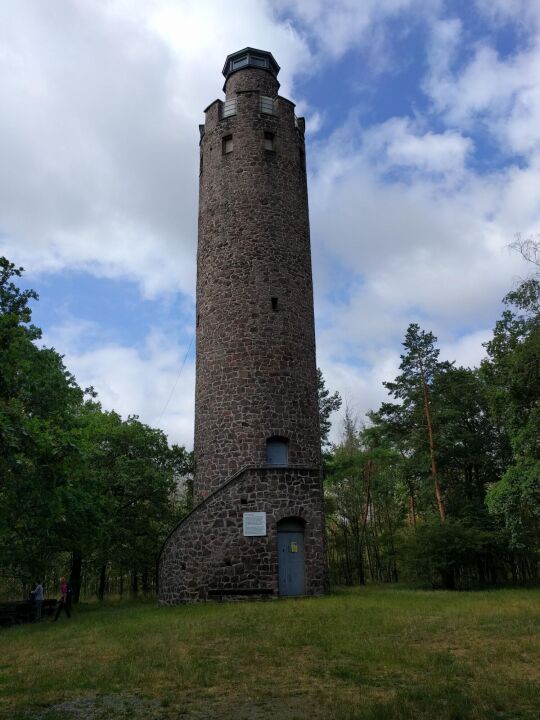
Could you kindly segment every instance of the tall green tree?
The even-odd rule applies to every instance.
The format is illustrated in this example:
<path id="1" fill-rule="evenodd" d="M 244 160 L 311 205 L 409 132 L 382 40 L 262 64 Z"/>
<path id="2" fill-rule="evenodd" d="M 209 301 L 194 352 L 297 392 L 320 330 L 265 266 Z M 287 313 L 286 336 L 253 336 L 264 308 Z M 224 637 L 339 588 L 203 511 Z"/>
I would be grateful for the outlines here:
<path id="1" fill-rule="evenodd" d="M 364 584 L 367 579 L 378 581 L 392 581 L 397 579 L 396 554 L 396 533 L 403 519 L 399 482 L 399 457 L 392 448 L 376 442 L 369 430 L 358 428 L 356 420 L 346 411 L 341 442 L 336 446 L 328 463 L 325 481 L 325 495 L 327 506 L 327 523 L 332 575 L 335 581 Z"/>
<path id="2" fill-rule="evenodd" d="M 65 530 L 66 550 L 72 554 L 72 583 L 77 597 L 81 584 L 82 565 L 93 568 L 100 577 L 98 595 L 104 595 L 108 570 L 114 567 L 117 575 L 130 573 L 133 590 L 137 592 L 140 578 L 145 591 L 154 583 L 155 560 L 161 544 L 172 526 L 188 511 L 186 493 L 179 490 L 179 482 L 192 472 L 192 455 L 179 446 L 170 447 L 163 432 L 145 425 L 135 415 L 123 420 L 116 412 L 104 412 L 98 402 L 87 402 L 80 414 L 76 444 L 80 451 L 80 458 L 73 479 L 73 489 L 67 500 L 70 504 Z"/>
<path id="3" fill-rule="evenodd" d="M 487 487 L 502 474 L 509 459 L 510 450 L 506 433 L 490 418 L 488 388 L 477 370 L 453 366 L 435 376 L 433 387 L 433 397 L 436 401 L 438 470 L 445 483 L 445 501 L 448 514 L 455 518 L 479 518 L 485 516 L 485 496 Z"/>
<path id="4" fill-rule="evenodd" d="M 488 359 L 482 363 L 482 371 L 490 390 L 491 408 L 496 422 L 504 426 L 508 434 L 512 451 L 512 459 L 500 480 L 490 488 L 487 499 L 490 510 L 503 521 L 510 533 L 512 545 L 516 548 L 533 548 L 538 552 L 540 548 L 540 279 L 530 277 L 503 299 L 507 307 L 495 327 L 492 340 L 487 345 Z"/>
<path id="5" fill-rule="evenodd" d="M 144 589 L 152 587 L 156 553 L 170 528 L 188 509 L 190 498 L 184 487 L 192 469 L 192 456 L 181 447 L 169 446 L 163 433 L 142 423 L 134 416 L 124 420 L 116 413 L 103 411 L 91 390 L 83 393 L 55 350 L 37 346 L 41 333 L 31 322 L 30 302 L 38 299 L 35 291 L 18 289 L 17 282 L 23 271 L 4 258 L 0 258 L 0 567 L 4 578 L 17 578 L 23 591 L 39 577 L 66 574 L 68 559 L 71 563 L 71 578 L 76 599 L 80 593 L 83 571 L 99 579 L 99 592 L 104 593 L 109 568 L 114 567 L 117 575 L 130 574 L 134 588 L 140 581 Z"/>
<path id="6" fill-rule="evenodd" d="M 391 395 L 400 401 L 400 404 L 383 403 L 379 411 L 370 415 L 373 422 L 385 423 L 395 436 L 408 436 L 411 447 L 416 459 L 420 459 L 423 454 L 427 455 L 437 508 L 441 522 L 445 521 L 446 511 L 437 467 L 436 438 L 437 429 L 432 398 L 432 389 L 436 377 L 451 368 L 451 363 L 439 361 L 439 350 L 435 346 L 436 338 L 432 333 L 423 331 L 415 322 L 408 327 L 403 344 L 405 351 L 401 356 L 400 373 L 393 382 L 383 383 Z"/>
<path id="7" fill-rule="evenodd" d="M 33 290 L 21 291 L 13 281 L 23 273 L 5 258 L 0 258 L 0 550 L 4 572 L 18 578 L 23 588 L 44 572 L 61 547 L 57 529 L 62 517 L 62 490 L 68 479 L 71 461 L 76 451 L 72 443 L 71 431 L 76 410 L 82 401 L 83 394 L 56 351 L 35 345 L 42 334 L 32 323 L 29 302 L 38 298 Z"/>

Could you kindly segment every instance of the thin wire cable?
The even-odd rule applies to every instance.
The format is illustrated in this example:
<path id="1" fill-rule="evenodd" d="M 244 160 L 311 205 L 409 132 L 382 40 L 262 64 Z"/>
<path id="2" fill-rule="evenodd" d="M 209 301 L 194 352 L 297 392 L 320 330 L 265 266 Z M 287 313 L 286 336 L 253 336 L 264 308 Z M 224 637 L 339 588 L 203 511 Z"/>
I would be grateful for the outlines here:
<path id="1" fill-rule="evenodd" d="M 190 341 L 188 348 L 186 352 L 181 366 L 177 377 L 167 400 L 160 415 L 158 423 L 159 422 L 160 424 L 164 414 L 167 409 L 170 402 L 178 384 L 180 378 L 188 357 L 192 346 L 195 335 L 193 334 Z"/>

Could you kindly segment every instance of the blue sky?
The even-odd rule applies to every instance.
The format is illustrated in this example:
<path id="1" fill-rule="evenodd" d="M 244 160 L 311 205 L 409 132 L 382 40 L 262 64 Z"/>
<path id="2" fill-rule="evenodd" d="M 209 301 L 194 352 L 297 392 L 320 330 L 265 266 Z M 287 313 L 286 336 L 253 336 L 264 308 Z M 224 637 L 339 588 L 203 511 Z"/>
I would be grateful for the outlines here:
<path id="1" fill-rule="evenodd" d="M 521 259 L 507 250 L 516 232 L 526 237 L 540 233 L 540 4 L 522 0 L 339 0 L 237 1 L 232 7 L 217 0 L 113 0 L 108 3 L 79 0 L 50 4 L 34 0 L 20 0 L 0 7 L 0 82 L 3 89 L 0 135 L 0 252 L 26 268 L 25 282 L 40 293 L 33 320 L 44 330 L 44 342 L 60 351 L 81 385 L 94 385 L 104 406 L 163 428 L 172 440 L 191 445 L 193 429 L 194 360 L 193 344 L 199 126 L 206 106 L 221 94 L 223 61 L 227 54 L 248 45 L 270 50 L 281 66 L 281 91 L 307 119 L 307 146 L 318 357 L 330 387 L 339 390 L 350 409 L 360 417 L 385 397 L 382 382 L 396 375 L 402 337 L 410 321 L 437 333 L 444 357 L 468 365 L 478 363 L 501 306 L 501 297 L 528 271 Z"/>

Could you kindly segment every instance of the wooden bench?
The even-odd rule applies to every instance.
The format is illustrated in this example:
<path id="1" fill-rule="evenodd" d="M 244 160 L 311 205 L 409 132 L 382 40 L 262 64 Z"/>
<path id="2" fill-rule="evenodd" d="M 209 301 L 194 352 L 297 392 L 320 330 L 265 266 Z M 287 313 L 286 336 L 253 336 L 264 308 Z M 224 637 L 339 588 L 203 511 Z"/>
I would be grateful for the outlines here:
<path id="1" fill-rule="evenodd" d="M 10 627 L 14 625 L 31 622 L 35 621 L 36 609 L 34 602 L 30 601 L 21 601 L 17 602 L 0 603 L 0 627 Z M 42 618 L 52 615 L 55 611 L 57 606 L 57 599 L 44 599 L 42 607 Z"/>
<path id="2" fill-rule="evenodd" d="M 11 603 L 0 603 L 0 626 L 4 627 L 8 627 L 17 624 L 17 605 L 16 601 Z"/>

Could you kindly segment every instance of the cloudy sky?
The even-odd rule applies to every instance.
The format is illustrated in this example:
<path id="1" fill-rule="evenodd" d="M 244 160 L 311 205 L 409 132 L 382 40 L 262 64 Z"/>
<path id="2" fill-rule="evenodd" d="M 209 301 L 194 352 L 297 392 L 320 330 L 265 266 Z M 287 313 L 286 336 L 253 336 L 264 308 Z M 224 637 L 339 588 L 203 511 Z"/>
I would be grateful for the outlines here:
<path id="1" fill-rule="evenodd" d="M 94 385 L 104 406 L 163 428 L 172 440 L 192 445 L 194 378 L 194 302 L 198 171 L 198 124 L 203 121 L 203 109 L 222 93 L 221 69 L 226 55 L 248 45 L 271 51 L 281 66 L 281 93 L 297 102 L 297 114 L 306 116 L 318 358 L 330 388 L 339 390 L 353 412 L 361 415 L 386 397 L 381 381 L 395 377 L 405 328 L 413 320 L 438 335 L 443 357 L 468 365 L 477 363 L 501 308 L 500 299 L 528 269 L 507 247 L 518 231 L 525 236 L 540 233 L 540 2 L 529 0 L 237 0 L 4 0 L 0 5 L 0 253 L 26 268 L 25 282 L 40 293 L 33 320 L 44 329 L 44 342 L 62 353 L 81 386 Z"/>

